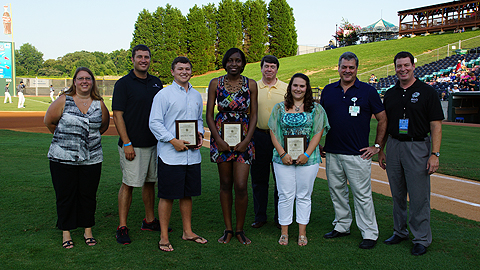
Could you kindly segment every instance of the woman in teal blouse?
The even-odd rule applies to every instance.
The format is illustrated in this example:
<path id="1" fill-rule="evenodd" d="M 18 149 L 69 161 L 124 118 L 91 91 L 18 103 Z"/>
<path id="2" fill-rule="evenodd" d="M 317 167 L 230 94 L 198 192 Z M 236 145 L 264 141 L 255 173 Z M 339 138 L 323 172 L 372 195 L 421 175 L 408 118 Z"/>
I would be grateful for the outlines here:
<path id="1" fill-rule="evenodd" d="M 290 80 L 284 102 L 276 104 L 272 111 L 269 121 L 270 132 L 274 146 L 273 162 L 279 197 L 278 209 L 280 222 L 282 232 L 279 241 L 280 245 L 288 245 L 288 226 L 292 223 L 294 202 L 296 200 L 296 221 L 299 225 L 298 245 L 303 246 L 307 245 L 306 228 L 310 218 L 311 206 L 311 196 L 315 180 L 321 160 L 318 145 L 322 136 L 328 131 L 329 127 L 327 116 L 322 106 L 314 102 L 309 79 L 305 74 L 297 73 Z M 306 146 L 300 155 L 294 156 L 292 144 L 287 154 L 285 145 L 286 137 L 292 135 L 302 135 Z M 293 141 L 298 140 L 296 136 Z"/>

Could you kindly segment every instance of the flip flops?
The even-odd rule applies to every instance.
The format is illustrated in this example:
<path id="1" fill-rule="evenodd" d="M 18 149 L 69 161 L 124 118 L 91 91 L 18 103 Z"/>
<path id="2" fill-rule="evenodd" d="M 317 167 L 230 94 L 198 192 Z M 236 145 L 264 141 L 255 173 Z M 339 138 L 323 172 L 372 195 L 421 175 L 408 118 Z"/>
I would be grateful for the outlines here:
<path id="1" fill-rule="evenodd" d="M 158 245 L 159 249 L 162 251 L 166 252 L 170 252 L 174 250 L 171 244 L 168 242 L 164 244 L 163 244 L 159 242 Z"/>
<path id="2" fill-rule="evenodd" d="M 182 236 L 182 240 L 188 241 L 192 241 L 196 243 L 203 244 L 207 243 L 209 241 L 204 238 L 199 236 L 198 236 L 191 238 L 187 239 Z"/>

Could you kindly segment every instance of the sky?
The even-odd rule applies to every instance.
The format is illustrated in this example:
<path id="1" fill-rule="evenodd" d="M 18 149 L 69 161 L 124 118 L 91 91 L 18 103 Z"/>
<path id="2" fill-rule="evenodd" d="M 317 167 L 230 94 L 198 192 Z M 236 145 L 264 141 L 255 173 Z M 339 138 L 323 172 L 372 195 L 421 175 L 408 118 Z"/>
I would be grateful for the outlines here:
<path id="1" fill-rule="evenodd" d="M 153 12 L 160 6 L 165 7 L 167 3 L 181 10 L 185 17 L 188 13 L 189 9 L 195 5 L 200 6 L 213 2 L 217 7 L 220 0 L 198 0 L 162 1 L 144 0 L 140 1 L 112 0 L 85 0 L 81 1 L 51 0 L 42 1 L 34 0 L 15 0 L 11 2 L 4 2 L 3 5 L 11 5 L 12 27 L 13 38 L 16 50 L 25 43 L 30 43 L 44 54 L 44 60 L 57 58 L 76 51 L 99 51 L 108 53 L 120 49 L 129 49 L 135 22 L 140 12 L 144 9 Z M 286 0 L 293 9 L 298 38 L 298 44 L 323 47 L 334 37 L 336 25 L 340 25 L 343 18 L 356 25 L 363 27 L 370 25 L 382 18 L 387 21 L 398 26 L 399 22 L 398 11 L 443 3 L 452 1 L 418 0 L 406 0 L 402 1 L 376 0 L 363 1 L 355 0 L 345 0 L 340 2 L 320 0 Z M 6 35 L 1 32 L 0 41 L 12 41 L 12 35 Z"/>

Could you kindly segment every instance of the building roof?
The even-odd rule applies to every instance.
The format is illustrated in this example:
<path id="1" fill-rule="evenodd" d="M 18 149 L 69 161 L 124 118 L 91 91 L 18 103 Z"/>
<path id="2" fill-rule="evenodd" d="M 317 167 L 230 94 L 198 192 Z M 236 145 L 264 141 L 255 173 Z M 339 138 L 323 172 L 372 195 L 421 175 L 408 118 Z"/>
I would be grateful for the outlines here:
<path id="1" fill-rule="evenodd" d="M 376 22 L 365 27 L 362 27 L 359 32 L 361 33 L 372 32 L 398 32 L 398 27 L 393 24 L 386 21 L 382 19 L 381 19 Z"/>
<path id="2" fill-rule="evenodd" d="M 399 11 L 398 10 L 398 15 L 406 13 L 413 13 L 427 9 L 438 8 L 444 8 L 445 6 L 452 5 L 456 5 L 460 4 L 464 2 L 466 3 L 471 2 L 475 2 L 477 1 L 461 0 L 458 0 L 454 1 L 448 2 L 426 6 L 415 8 Z"/>
<path id="3" fill-rule="evenodd" d="M 378 28 L 376 27 L 390 28 L 395 27 L 395 25 L 386 21 L 382 19 L 381 19 L 376 22 L 372 24 L 365 27 L 366 28 Z"/>

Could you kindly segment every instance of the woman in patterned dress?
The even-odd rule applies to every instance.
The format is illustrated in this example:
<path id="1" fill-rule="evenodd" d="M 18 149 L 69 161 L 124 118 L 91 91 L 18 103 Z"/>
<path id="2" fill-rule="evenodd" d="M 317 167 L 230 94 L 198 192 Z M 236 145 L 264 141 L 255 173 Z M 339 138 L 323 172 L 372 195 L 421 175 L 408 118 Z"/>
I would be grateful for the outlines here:
<path id="1" fill-rule="evenodd" d="M 311 196 L 315 180 L 321 160 L 318 145 L 323 134 L 328 132 L 329 126 L 326 114 L 322 106 L 314 102 L 309 79 L 305 74 L 297 73 L 290 80 L 285 97 L 285 101 L 275 105 L 268 123 L 273 144 L 275 148 L 272 158 L 279 196 L 278 208 L 279 220 L 281 227 L 281 236 L 278 242 L 282 245 L 288 245 L 288 227 L 292 223 L 294 203 L 296 208 L 296 221 L 299 225 L 298 246 L 305 246 L 308 242 L 306 235 L 306 227 L 309 222 L 311 209 Z M 298 135 L 305 136 L 307 146 L 304 153 L 296 157 L 290 156 L 286 151 L 284 139 L 285 135 Z"/>
<path id="2" fill-rule="evenodd" d="M 108 111 L 99 93 L 93 74 L 88 68 L 78 67 L 74 75 L 72 86 L 49 106 L 44 118 L 44 122 L 48 129 L 54 134 L 48 154 L 53 185 L 56 193 L 57 217 L 57 227 L 63 231 L 63 248 L 73 248 L 73 242 L 69 231 L 84 226 L 84 238 L 87 245 L 92 246 L 97 243 L 92 234 L 92 227 L 95 223 L 96 195 L 99 182 L 103 157 L 101 142 L 101 135 L 108 129 L 110 116 Z"/>
<path id="3" fill-rule="evenodd" d="M 210 146 L 211 161 L 217 163 L 220 180 L 220 200 L 226 228 L 222 237 L 217 240 L 221 243 L 228 243 L 234 235 L 243 245 L 252 243 L 245 235 L 243 229 L 248 202 L 247 182 L 250 165 L 254 157 L 254 147 L 252 139 L 257 119 L 257 86 L 255 81 L 241 75 L 246 64 L 245 54 L 239 49 L 231 48 L 225 54 L 222 62 L 227 74 L 211 80 L 208 90 L 206 120 L 211 133 Z M 222 138 L 222 126 L 223 122 L 240 122 L 242 127 L 242 141 L 235 145 L 228 145 Z M 232 186 L 235 190 L 236 229 L 234 233 L 232 222 L 232 207 L 233 203 Z M 214 118 L 214 107 L 216 103 L 219 112 Z"/>

